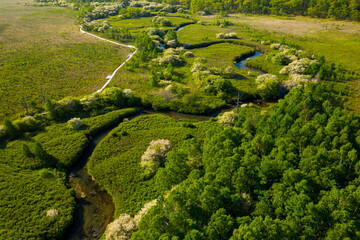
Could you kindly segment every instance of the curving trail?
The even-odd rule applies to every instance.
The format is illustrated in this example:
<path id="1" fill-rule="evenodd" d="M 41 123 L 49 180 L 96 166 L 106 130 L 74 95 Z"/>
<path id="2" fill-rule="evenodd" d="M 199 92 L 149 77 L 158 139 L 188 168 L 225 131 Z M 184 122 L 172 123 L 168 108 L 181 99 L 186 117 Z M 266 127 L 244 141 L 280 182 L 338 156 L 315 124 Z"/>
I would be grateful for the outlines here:
<path id="1" fill-rule="evenodd" d="M 135 49 L 135 51 L 131 53 L 128 54 L 128 58 L 117 68 L 116 68 L 112 74 L 105 78 L 109 80 L 103 85 L 104 86 L 95 92 L 95 93 L 99 93 L 103 91 L 106 86 L 110 83 L 112 79 L 120 68 L 128 61 L 132 58 L 132 57 L 138 50 L 135 46 L 122 44 L 102 38 L 94 34 L 92 34 L 83 30 L 82 31 L 82 26 L 79 26 L 81 34 L 82 33 L 87 34 L 102 40 L 118 45 L 124 47 L 131 48 Z"/>

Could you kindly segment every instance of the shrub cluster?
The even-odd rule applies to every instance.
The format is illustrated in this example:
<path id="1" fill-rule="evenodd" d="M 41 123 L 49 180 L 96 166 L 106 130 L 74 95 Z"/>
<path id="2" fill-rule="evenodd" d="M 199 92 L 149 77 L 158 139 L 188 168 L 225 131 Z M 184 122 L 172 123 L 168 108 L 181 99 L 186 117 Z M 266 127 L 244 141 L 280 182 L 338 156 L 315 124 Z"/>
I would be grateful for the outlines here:
<path id="1" fill-rule="evenodd" d="M 157 16 L 151 21 L 153 22 L 162 25 L 160 26 L 168 27 L 172 26 L 172 24 L 170 20 L 164 17 Z"/>
<path id="2" fill-rule="evenodd" d="M 109 17 L 107 16 L 114 16 L 118 14 L 120 9 L 122 9 L 126 7 L 126 3 L 93 3 L 91 4 L 85 4 L 81 6 L 78 10 L 78 16 L 79 20 L 87 22 L 90 22 L 97 19 Z"/>
<path id="3" fill-rule="evenodd" d="M 149 17 L 152 15 L 151 12 L 144 9 L 139 8 L 135 7 L 129 7 L 121 9 L 120 9 L 118 17 L 124 19 L 136 18 L 145 17 Z"/>
<path id="4" fill-rule="evenodd" d="M 220 33 L 216 34 L 216 38 L 219 39 L 237 39 L 238 37 L 236 33 L 234 32 L 230 32 L 232 33 Z"/>

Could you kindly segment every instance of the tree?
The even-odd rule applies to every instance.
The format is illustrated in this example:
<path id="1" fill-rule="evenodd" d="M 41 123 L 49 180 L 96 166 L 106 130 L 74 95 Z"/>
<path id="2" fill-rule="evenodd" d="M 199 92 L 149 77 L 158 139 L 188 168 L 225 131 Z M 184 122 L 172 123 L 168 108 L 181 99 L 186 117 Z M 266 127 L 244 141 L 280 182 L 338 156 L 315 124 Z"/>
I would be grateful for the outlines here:
<path id="1" fill-rule="evenodd" d="M 229 239 L 233 230 L 234 222 L 233 218 L 229 215 L 226 215 L 226 210 L 222 208 L 212 215 L 209 223 L 205 230 L 207 237 L 207 239 L 215 240 L 222 239 Z"/>
<path id="2" fill-rule="evenodd" d="M 258 93 L 261 97 L 262 98 L 266 100 L 272 99 L 276 99 L 279 97 L 280 89 L 280 84 L 278 79 L 275 75 L 269 74 L 265 74 L 263 75 L 259 75 L 255 81 L 257 85 L 257 91 Z"/>
<path id="3" fill-rule="evenodd" d="M 12 122 L 12 121 L 6 118 L 5 118 L 3 122 L 4 131 L 6 136 L 8 136 L 9 139 L 13 139 L 19 136 L 19 132 L 15 127 Z"/>
<path id="4" fill-rule="evenodd" d="M 49 113 L 50 118 L 54 119 L 58 118 L 58 115 L 55 109 L 55 103 L 50 99 L 46 99 L 45 102 L 45 111 Z"/>

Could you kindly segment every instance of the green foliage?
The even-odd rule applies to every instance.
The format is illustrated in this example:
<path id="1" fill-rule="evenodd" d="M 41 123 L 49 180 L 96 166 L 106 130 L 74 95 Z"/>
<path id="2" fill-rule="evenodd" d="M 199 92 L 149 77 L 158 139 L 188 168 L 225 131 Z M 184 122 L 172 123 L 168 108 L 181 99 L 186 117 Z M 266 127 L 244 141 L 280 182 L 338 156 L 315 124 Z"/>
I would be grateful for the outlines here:
<path id="1" fill-rule="evenodd" d="M 257 77 L 256 81 L 257 87 L 257 92 L 261 97 L 261 98 L 266 100 L 271 99 L 276 99 L 279 97 L 280 91 L 280 83 L 278 79 L 275 75 L 267 74 L 263 75 L 261 75 Z"/>
<path id="2" fill-rule="evenodd" d="M 147 17 L 151 16 L 151 13 L 148 11 L 141 9 L 143 8 L 131 7 L 126 7 L 128 8 L 124 8 L 119 11 L 119 14 L 121 18 L 132 18 Z"/>
<path id="3" fill-rule="evenodd" d="M 13 124 L 11 120 L 7 119 L 4 119 L 3 124 L 3 130 L 6 138 L 7 136 L 9 139 L 13 139 L 17 137 L 18 137 L 19 133 L 18 131 Z"/>
<path id="4" fill-rule="evenodd" d="M 142 62 L 144 62 L 151 59 L 151 58 L 155 58 L 158 52 L 158 51 L 155 44 L 146 32 L 136 39 L 135 44 L 138 49 L 139 49 L 139 53 L 137 54 L 135 58 Z"/>
<path id="5" fill-rule="evenodd" d="M 22 151 L 25 156 L 28 157 L 28 158 L 33 156 L 33 155 L 28 145 L 24 143 L 23 143 L 22 147 Z"/>
<path id="6" fill-rule="evenodd" d="M 284 53 L 280 52 L 281 53 L 277 53 L 272 59 L 273 63 L 279 65 L 286 65 L 290 63 L 291 61 Z"/>
<path id="7" fill-rule="evenodd" d="M 141 157 L 149 145 L 149 141 L 160 139 L 169 139 L 173 148 L 179 146 L 191 133 L 198 142 L 204 138 L 205 131 L 213 127 L 217 127 L 216 122 L 197 122 L 186 120 L 176 120 L 165 116 L 157 115 L 151 115 L 149 116 L 142 116 L 121 124 L 108 135 L 98 146 L 95 150 L 89 162 L 88 167 L 90 174 L 96 178 L 98 183 L 108 191 L 113 196 L 116 209 L 116 217 L 122 213 L 128 213 L 133 215 L 142 208 L 145 203 L 156 198 L 168 185 L 164 186 L 155 184 L 156 180 L 161 182 L 161 178 L 172 179 L 175 184 L 185 178 L 189 168 L 188 166 L 195 168 L 199 167 L 201 163 L 197 156 L 198 146 L 191 151 L 184 147 L 184 151 L 190 151 L 188 155 L 193 157 L 186 161 L 185 165 L 177 161 L 179 159 L 170 156 L 165 163 L 165 169 L 169 169 L 169 173 L 164 173 L 164 169 L 160 167 L 156 176 L 149 179 L 142 179 L 143 170 L 140 165 Z M 166 178 L 171 173 L 176 175 L 182 173 L 181 177 L 173 178 Z M 182 127 L 184 123 L 193 124 L 195 128 Z M 186 146 L 197 145 L 195 141 Z M 125 131 L 127 134 L 124 136 L 120 133 Z M 161 173 L 165 174 L 160 177 Z M 184 166 L 183 170 L 180 166 Z"/>
<path id="8" fill-rule="evenodd" d="M 357 211 L 359 195 L 359 162 L 358 153 L 360 146 L 357 140 L 360 129 L 359 125 L 360 117 L 352 114 L 348 114 L 336 107 L 338 103 L 331 94 L 322 85 L 316 86 L 308 83 L 307 87 L 294 88 L 285 98 L 264 113 L 250 109 L 240 109 L 235 129 L 230 127 L 224 130 L 210 129 L 200 151 L 204 170 L 190 170 L 186 166 L 186 155 L 183 150 L 173 150 L 169 157 L 168 165 L 155 176 L 163 188 L 174 189 L 164 198 L 158 196 L 158 204 L 145 215 L 139 225 L 139 229 L 131 239 L 157 239 L 161 236 L 190 239 L 198 238 L 215 239 L 292 239 L 299 238 L 310 239 L 316 235 L 318 239 L 356 238 L 358 221 Z"/>
<path id="9" fill-rule="evenodd" d="M 0 199 L 0 238 L 9 239 L 15 238 L 22 239 L 59 239 L 70 225 L 72 221 L 75 204 L 73 191 L 68 189 L 65 172 L 58 171 L 68 168 L 77 161 L 89 143 L 88 137 L 94 136 L 100 131 L 105 129 L 136 113 L 138 109 L 121 109 L 99 116 L 81 119 L 87 127 L 76 130 L 70 129 L 67 123 L 59 123 L 48 126 L 41 132 L 32 133 L 30 137 L 23 137 L 17 140 L 9 141 L 0 147 L 0 196 L 7 196 Z M 56 171 L 47 167 L 58 167 Z"/>
<path id="10" fill-rule="evenodd" d="M 46 161 L 48 157 L 48 155 L 39 142 L 36 142 L 33 149 L 34 155 L 38 158 L 43 161 Z"/>
<path id="11" fill-rule="evenodd" d="M 245 13 L 260 14 L 265 14 L 288 15 L 292 14 L 297 15 L 304 15 L 323 18 L 348 19 L 359 21 L 360 19 L 359 9 L 360 3 L 356 0 L 347 0 L 343 1 L 329 0 L 299 1 L 292 1 L 288 0 L 282 1 L 277 0 L 267 1 L 252 1 L 242 0 L 235 2 L 229 2 L 223 1 L 215 2 L 208 0 L 204 1 L 196 0 L 191 0 L 190 3 L 186 2 L 184 6 L 190 5 L 190 10 L 194 13 L 201 10 L 224 13 L 221 11 L 236 11 Z"/>
<path id="12" fill-rule="evenodd" d="M 0 165 L 0 195 L 2 196 L 0 200 L 0 238 L 5 239 L 58 239 L 64 234 L 66 229 L 72 224 L 75 205 L 75 200 L 66 186 L 66 174 L 53 169 L 26 171 L 16 171 L 4 165 Z M 54 217 L 47 216 L 47 211 L 55 208 L 58 212 L 58 216 Z"/>

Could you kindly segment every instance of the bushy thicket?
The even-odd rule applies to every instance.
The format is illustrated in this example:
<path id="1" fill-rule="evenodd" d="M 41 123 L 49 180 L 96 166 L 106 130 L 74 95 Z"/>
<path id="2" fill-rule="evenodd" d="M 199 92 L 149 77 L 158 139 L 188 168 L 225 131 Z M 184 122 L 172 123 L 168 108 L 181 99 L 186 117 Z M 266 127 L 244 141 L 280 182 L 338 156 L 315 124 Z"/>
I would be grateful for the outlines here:
<path id="1" fill-rule="evenodd" d="M 120 109 L 98 116 L 87 118 L 83 118 L 81 128 L 77 129 L 69 128 L 68 122 L 54 124 L 44 127 L 43 131 L 27 134 L 15 140 L 0 143 L 0 195 L 5 197 L 0 198 L 0 239 L 59 239 L 72 222 L 75 202 L 72 192 L 68 187 L 65 173 L 80 157 L 89 143 L 89 139 L 99 132 L 119 122 L 123 119 L 137 113 L 137 109 Z M 25 117 L 24 121 L 29 121 L 29 117 Z M 79 122 L 73 119 L 69 122 Z"/>
<path id="2" fill-rule="evenodd" d="M 360 2 L 357 0 L 344 0 L 340 1 L 334 0 L 315 0 L 311 1 L 303 0 L 296 1 L 286 0 L 285 1 L 275 0 L 270 1 L 244 0 L 235 1 L 231 2 L 222 0 L 220 1 L 202 0 L 180 1 L 167 0 L 168 3 L 175 4 L 181 4 L 186 8 L 190 9 L 191 12 L 205 14 L 211 12 L 229 11 L 246 13 L 259 14 L 266 14 L 287 15 L 292 14 L 297 15 L 301 15 L 324 18 L 347 19 L 358 21 L 360 20 Z"/>
<path id="3" fill-rule="evenodd" d="M 33 132 L 42 129 L 44 126 L 49 125 L 50 121 L 60 121 L 67 120 L 71 117 L 82 115 L 83 116 L 97 115 L 106 113 L 112 110 L 115 110 L 127 107 L 135 107 L 141 105 L 140 99 L 136 97 L 134 93 L 129 89 L 122 90 L 115 87 L 105 89 L 100 93 L 85 96 L 79 99 L 79 98 L 68 97 L 58 101 L 54 101 L 50 99 L 46 99 L 45 108 L 46 112 L 44 113 L 38 114 L 33 117 L 29 116 L 13 121 L 4 118 L 3 124 L 0 129 L 0 140 L 12 140 L 21 137 L 27 132 Z"/>
<path id="4" fill-rule="evenodd" d="M 359 204 L 359 162 L 358 153 L 360 149 L 359 135 L 360 129 L 358 116 L 346 113 L 339 108 L 330 93 L 325 90 L 324 86 L 309 84 L 305 87 L 295 88 L 282 100 L 264 114 L 252 108 L 241 109 L 234 128 L 229 127 L 224 130 L 210 130 L 204 143 L 197 155 L 204 167 L 191 169 L 187 163 L 188 156 L 182 152 L 192 149 L 188 147 L 168 155 L 164 170 L 158 171 L 161 177 L 158 182 L 169 189 L 177 185 L 166 198 L 160 197 L 157 205 L 148 212 L 140 222 L 138 231 L 132 235 L 132 239 L 160 239 L 164 238 L 195 239 L 314 239 L 357 239 L 359 222 L 357 211 Z"/>

